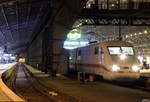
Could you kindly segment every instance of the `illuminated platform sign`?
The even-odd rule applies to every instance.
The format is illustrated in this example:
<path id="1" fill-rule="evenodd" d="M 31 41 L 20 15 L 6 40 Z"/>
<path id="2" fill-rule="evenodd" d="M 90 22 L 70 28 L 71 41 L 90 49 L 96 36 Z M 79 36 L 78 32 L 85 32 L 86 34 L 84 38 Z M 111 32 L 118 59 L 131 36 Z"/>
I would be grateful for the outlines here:
<path id="1" fill-rule="evenodd" d="M 73 49 L 79 47 L 87 46 L 89 43 L 90 42 L 86 41 L 81 40 L 83 41 L 77 40 L 72 41 L 70 40 L 66 40 L 64 43 L 64 48 L 67 49 Z"/>
<path id="2" fill-rule="evenodd" d="M 67 38 L 70 40 L 76 40 L 81 38 L 81 32 L 76 29 L 71 30 L 67 35 Z"/>
<path id="3" fill-rule="evenodd" d="M 67 38 L 64 43 L 64 47 L 62 48 L 69 49 L 74 49 L 80 47 L 87 46 L 89 42 L 90 41 L 84 40 L 82 40 L 81 37 L 81 32 L 79 30 L 75 29 L 71 30 L 67 35 Z"/>

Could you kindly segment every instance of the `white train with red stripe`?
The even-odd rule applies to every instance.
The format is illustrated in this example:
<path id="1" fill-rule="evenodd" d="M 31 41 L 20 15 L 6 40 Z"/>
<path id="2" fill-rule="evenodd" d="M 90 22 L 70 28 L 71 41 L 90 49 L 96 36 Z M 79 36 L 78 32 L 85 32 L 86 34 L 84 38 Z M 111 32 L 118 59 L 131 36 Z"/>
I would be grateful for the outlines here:
<path id="1" fill-rule="evenodd" d="M 132 44 L 128 42 L 122 41 L 104 41 L 106 42 L 92 44 L 88 46 L 80 48 L 75 49 L 70 52 L 69 65 L 70 69 L 91 74 L 94 74 L 102 76 L 105 79 L 109 80 L 124 79 L 138 79 L 140 76 L 139 72 L 140 68 L 140 65 L 137 58 L 136 53 Z"/>

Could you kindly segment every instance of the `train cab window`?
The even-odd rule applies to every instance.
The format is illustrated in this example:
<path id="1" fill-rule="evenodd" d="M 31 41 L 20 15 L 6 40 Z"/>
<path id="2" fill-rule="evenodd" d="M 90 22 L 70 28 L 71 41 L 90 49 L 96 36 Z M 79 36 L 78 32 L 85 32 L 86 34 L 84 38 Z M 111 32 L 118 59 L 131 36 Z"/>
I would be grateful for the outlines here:
<path id="1" fill-rule="evenodd" d="M 133 47 L 121 47 L 122 53 L 130 55 L 134 55 Z"/>
<path id="2" fill-rule="evenodd" d="M 94 52 L 95 55 L 98 54 L 98 47 L 95 47 Z"/>
<path id="3" fill-rule="evenodd" d="M 134 55 L 133 47 L 123 46 L 118 46 L 116 47 L 112 46 L 108 46 L 108 50 L 111 56 L 112 55 L 116 55 L 125 54 L 130 55 Z"/>
<path id="4" fill-rule="evenodd" d="M 121 54 L 121 51 L 120 46 L 115 47 L 111 46 L 113 47 L 108 47 L 108 48 L 110 55 L 117 55 Z"/>

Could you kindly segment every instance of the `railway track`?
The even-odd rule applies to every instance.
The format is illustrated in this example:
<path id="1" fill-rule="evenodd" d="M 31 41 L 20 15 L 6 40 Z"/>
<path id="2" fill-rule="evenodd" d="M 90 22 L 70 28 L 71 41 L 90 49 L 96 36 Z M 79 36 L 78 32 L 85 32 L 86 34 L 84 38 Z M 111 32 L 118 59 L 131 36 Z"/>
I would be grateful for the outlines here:
<path id="1" fill-rule="evenodd" d="M 16 67 L 15 75 L 12 81 L 12 83 L 13 91 L 21 97 L 25 99 L 28 102 L 81 102 L 81 99 L 80 101 L 77 99 L 67 94 L 62 93 L 51 87 L 48 87 L 46 86 L 37 79 L 37 77 L 36 77 L 23 65 L 19 65 L 17 69 Z M 54 92 L 58 94 L 57 96 L 53 96 L 48 93 L 50 92 Z M 37 96 L 41 96 L 38 98 L 37 100 Z M 40 100 L 43 99 L 45 100 Z M 22 85 L 24 86 L 21 86 Z M 27 95 L 28 94 L 30 95 Z M 36 95 L 37 94 L 39 95 Z M 34 97 L 36 98 L 33 98 Z"/>
<path id="2" fill-rule="evenodd" d="M 50 102 L 57 102 L 57 100 L 55 98 L 51 97 L 49 93 L 49 89 L 46 88 L 39 84 L 37 81 L 29 72 L 24 66 L 23 69 L 23 70 L 27 79 L 32 85 L 34 89 L 38 92 L 42 94 L 46 97 L 47 97 Z"/>
<path id="3" fill-rule="evenodd" d="M 55 92 L 59 95 L 56 97 L 51 97 L 54 98 L 55 101 L 58 102 L 84 102 L 81 100 L 79 100 L 75 98 L 74 97 L 67 94 L 61 92 L 55 88 L 54 88 L 49 85 L 49 87 L 44 84 L 46 83 L 41 83 L 35 75 L 34 77 L 34 74 L 28 70 L 29 69 L 24 66 L 25 72 L 26 70 L 28 74 L 35 80 L 38 85 L 42 86 L 42 87 L 44 90 L 44 92 L 47 91 L 47 93 L 50 92 Z"/>
<path id="4" fill-rule="evenodd" d="M 41 80 L 40 81 L 38 76 L 36 77 L 35 75 L 37 74 L 34 74 L 23 65 L 19 65 L 15 72 L 15 76 L 12 82 L 12 86 L 15 88 L 13 88 L 18 95 L 19 92 L 19 96 L 23 97 L 27 102 L 85 102 L 76 98 L 58 90 L 49 84 L 44 82 L 44 84 Z M 96 80 L 96 81 L 109 84 L 117 85 L 123 87 L 125 87 L 138 90 L 147 91 L 149 92 L 149 89 L 145 87 L 144 87 L 143 83 L 141 86 L 136 83 L 140 83 L 141 82 L 137 82 L 132 84 L 122 84 L 104 80 L 100 79 L 102 80 Z M 48 93 L 52 91 L 55 92 L 59 95 L 57 96 L 53 96 Z M 42 100 L 43 99 L 45 100 Z"/>
<path id="5" fill-rule="evenodd" d="M 53 99 L 49 94 L 48 96 L 48 93 L 41 88 L 43 87 L 38 86 L 35 80 L 31 77 L 29 73 L 27 73 L 26 69 L 24 69 L 23 65 L 18 65 L 17 69 L 16 67 L 15 75 L 12 81 L 12 85 L 13 91 L 24 99 L 25 99 L 26 102 L 57 102 L 57 101 Z"/>
<path id="6" fill-rule="evenodd" d="M 12 86 L 12 90 L 19 96 L 24 99 L 24 98 L 18 91 L 16 87 L 16 81 L 18 69 L 18 67 L 17 67 L 13 70 L 15 71 L 14 75 L 12 79 L 11 86 Z"/>

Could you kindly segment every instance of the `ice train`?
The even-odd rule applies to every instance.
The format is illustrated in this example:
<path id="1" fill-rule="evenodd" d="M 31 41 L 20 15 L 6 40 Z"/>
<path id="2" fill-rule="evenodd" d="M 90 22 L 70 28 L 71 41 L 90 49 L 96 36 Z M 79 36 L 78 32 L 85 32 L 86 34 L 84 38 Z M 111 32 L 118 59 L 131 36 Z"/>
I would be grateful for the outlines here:
<path id="1" fill-rule="evenodd" d="M 135 80 L 139 78 L 140 76 L 139 72 L 140 68 L 140 65 L 138 61 L 136 53 L 132 44 L 128 42 L 124 41 L 119 41 L 112 40 L 114 41 L 107 41 L 99 43 L 95 43 L 88 46 L 75 49 L 70 51 L 69 64 L 69 68 L 73 70 L 74 70 L 91 74 L 99 75 L 103 77 L 104 79 L 109 80 L 118 80 L 131 79 Z"/>

